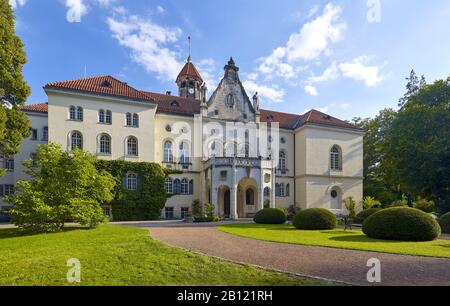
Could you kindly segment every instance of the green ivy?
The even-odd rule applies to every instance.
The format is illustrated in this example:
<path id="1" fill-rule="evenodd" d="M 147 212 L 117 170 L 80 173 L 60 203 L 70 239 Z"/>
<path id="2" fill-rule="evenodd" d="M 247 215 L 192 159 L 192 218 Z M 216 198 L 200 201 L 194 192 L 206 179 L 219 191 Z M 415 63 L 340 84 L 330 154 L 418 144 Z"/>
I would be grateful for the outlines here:
<path id="1" fill-rule="evenodd" d="M 115 178 L 117 183 L 114 192 L 114 198 L 112 202 L 106 205 L 111 205 L 114 221 L 133 221 L 154 220 L 159 219 L 168 197 L 165 190 L 165 177 L 175 171 L 164 169 L 158 164 L 154 163 L 140 163 L 120 161 L 111 161 L 97 160 L 96 165 L 99 170 L 104 170 L 108 172 Z M 127 190 L 123 184 L 125 176 L 129 171 L 138 174 L 138 191 Z"/>

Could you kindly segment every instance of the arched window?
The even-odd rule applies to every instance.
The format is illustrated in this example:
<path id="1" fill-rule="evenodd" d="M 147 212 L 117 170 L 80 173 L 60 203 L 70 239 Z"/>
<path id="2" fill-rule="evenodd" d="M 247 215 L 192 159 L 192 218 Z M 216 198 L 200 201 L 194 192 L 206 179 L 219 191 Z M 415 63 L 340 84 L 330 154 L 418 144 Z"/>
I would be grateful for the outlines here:
<path id="1" fill-rule="evenodd" d="M 71 151 L 74 151 L 76 148 L 81 149 L 83 148 L 83 141 L 82 134 L 79 132 L 72 132 L 71 137 Z"/>
<path id="2" fill-rule="evenodd" d="M 139 118 L 138 114 L 133 114 L 133 124 L 132 122 L 133 127 L 139 127 Z"/>
<path id="3" fill-rule="evenodd" d="M 284 151 L 280 151 L 279 156 L 279 169 L 282 171 L 286 171 L 287 165 L 287 159 L 286 152 Z"/>
<path id="4" fill-rule="evenodd" d="M 169 176 L 166 180 L 165 185 L 167 195 L 168 194 L 173 194 L 173 181 Z"/>
<path id="5" fill-rule="evenodd" d="M 247 189 L 246 194 L 246 205 L 254 205 L 254 193 L 253 189 Z"/>
<path id="6" fill-rule="evenodd" d="M 230 93 L 227 97 L 226 102 L 226 106 L 229 108 L 233 108 L 234 106 L 234 96 L 231 94 Z"/>
<path id="7" fill-rule="evenodd" d="M 137 174 L 133 173 L 128 173 L 127 176 L 127 189 L 130 190 L 137 190 L 138 184 L 138 179 Z"/>
<path id="8" fill-rule="evenodd" d="M 131 127 L 133 122 L 132 121 L 132 115 L 131 113 L 127 113 L 126 116 L 126 125 L 129 127 Z"/>
<path id="9" fill-rule="evenodd" d="M 79 121 L 83 121 L 83 109 L 82 107 L 78 107 L 77 110 L 77 120 Z"/>
<path id="10" fill-rule="evenodd" d="M 127 141 L 127 155 L 132 156 L 138 156 L 138 140 L 134 137 L 129 137 Z"/>
<path id="11" fill-rule="evenodd" d="M 285 195 L 286 197 L 290 197 L 290 184 L 287 184 L 285 188 Z"/>
<path id="12" fill-rule="evenodd" d="M 265 187 L 264 190 L 264 197 L 270 197 L 270 188 L 269 187 Z"/>
<path id="13" fill-rule="evenodd" d="M 189 183 L 189 194 L 192 195 L 194 194 L 194 180 L 190 180 Z"/>
<path id="14" fill-rule="evenodd" d="M 70 120 L 76 120 L 76 107 L 74 106 L 70 106 L 69 116 Z"/>
<path id="15" fill-rule="evenodd" d="M 100 110 L 99 113 L 99 123 L 105 123 L 105 112 L 104 110 Z"/>
<path id="16" fill-rule="evenodd" d="M 181 192 L 181 181 L 179 179 L 175 179 L 174 182 L 173 186 L 174 194 L 180 194 Z"/>
<path id="17" fill-rule="evenodd" d="M 100 136 L 99 143 L 99 153 L 104 154 L 111 154 L 111 138 L 108 134 L 104 134 Z"/>
<path id="18" fill-rule="evenodd" d="M 187 179 L 183 179 L 181 182 L 181 194 L 185 195 L 189 194 L 189 181 Z"/>
<path id="19" fill-rule="evenodd" d="M 107 109 L 106 114 L 105 120 L 106 124 L 111 124 L 112 122 L 112 113 L 109 109 L 108 111 Z"/>
<path id="20" fill-rule="evenodd" d="M 180 150 L 179 154 L 180 158 L 180 163 L 184 164 L 188 164 L 190 162 L 189 159 L 189 146 L 187 142 L 183 141 L 180 145 Z"/>
<path id="21" fill-rule="evenodd" d="M 164 144 L 164 162 L 171 163 L 169 162 L 173 162 L 173 146 L 171 141 L 166 141 Z"/>
<path id="22" fill-rule="evenodd" d="M 331 170 L 339 171 L 342 170 L 342 156 L 340 148 L 337 146 L 333 146 L 330 153 L 330 164 Z"/>

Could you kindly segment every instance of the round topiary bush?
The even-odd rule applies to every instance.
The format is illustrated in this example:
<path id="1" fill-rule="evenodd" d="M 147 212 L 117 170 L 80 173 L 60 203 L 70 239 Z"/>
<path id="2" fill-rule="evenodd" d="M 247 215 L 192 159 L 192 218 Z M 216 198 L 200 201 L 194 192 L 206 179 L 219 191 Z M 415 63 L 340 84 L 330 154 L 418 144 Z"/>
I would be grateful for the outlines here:
<path id="1" fill-rule="evenodd" d="M 267 208 L 260 211 L 256 214 L 254 218 L 254 222 L 258 224 L 284 224 L 286 221 L 286 216 L 283 211 L 273 208 Z"/>
<path id="2" fill-rule="evenodd" d="M 335 215 L 330 211 L 326 209 L 318 208 L 312 208 L 310 209 L 302 210 L 294 219 L 293 225 L 298 229 L 305 230 L 325 230 L 334 229 L 337 224 L 337 220 Z"/>
<path id="3" fill-rule="evenodd" d="M 384 209 L 372 215 L 365 220 L 363 224 L 363 231 L 368 237 L 387 240 L 410 241 L 431 241 L 439 237 L 441 233 L 441 228 L 435 219 L 431 216 L 417 209 L 402 207 L 396 207 L 394 208 Z"/>
<path id="4" fill-rule="evenodd" d="M 354 221 L 357 224 L 361 224 L 369 217 L 382 209 L 379 208 L 372 208 L 364 210 L 357 214 L 357 215 Z"/>
<path id="5" fill-rule="evenodd" d="M 450 212 L 446 214 L 445 214 L 439 218 L 439 223 L 441 227 L 443 233 L 448 234 L 450 234 Z"/>

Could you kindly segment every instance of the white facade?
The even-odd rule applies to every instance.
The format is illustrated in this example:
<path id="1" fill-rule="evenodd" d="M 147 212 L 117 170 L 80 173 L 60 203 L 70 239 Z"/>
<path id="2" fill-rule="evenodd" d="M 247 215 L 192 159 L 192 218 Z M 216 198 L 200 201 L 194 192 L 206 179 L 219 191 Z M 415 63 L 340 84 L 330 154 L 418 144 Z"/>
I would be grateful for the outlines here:
<path id="1" fill-rule="evenodd" d="M 313 110 L 307 115 L 284 114 L 259 109 L 259 99 L 257 95 L 249 99 L 238 77 L 238 69 L 232 60 L 225 67 L 224 78 L 208 100 L 202 95 L 181 97 L 141 92 L 136 90 L 133 97 L 127 97 L 122 89 L 126 84 L 109 77 L 108 89 L 102 88 L 105 77 L 78 80 L 75 84 L 57 83 L 45 87 L 48 98 L 48 114 L 24 110 L 39 133 L 48 127 L 48 139 L 71 151 L 73 144 L 73 134 L 81 135 L 81 147 L 102 159 L 160 163 L 164 167 L 181 170 L 182 174 L 172 175 L 167 182 L 167 192 L 176 194 L 168 199 L 162 217 L 181 218 L 195 200 L 215 204 L 217 216 L 234 219 L 249 218 L 265 206 L 287 208 L 292 205 L 302 208 L 321 207 L 338 211 L 342 210 L 342 200 L 350 196 L 360 202 L 363 192 L 363 132 L 349 124 Z M 45 143 L 42 138 L 35 141 L 28 139 L 24 142 L 21 155 L 16 156 L 16 169 L 0 179 L 0 185 L 16 184 L 18 180 L 26 178 L 20 165 L 21 161 L 30 157 L 40 143 Z M 195 69 L 195 73 L 185 76 L 181 74 L 176 81 L 180 86 L 191 86 L 206 92 L 206 88 Z M 70 110 L 82 110 L 82 118 L 74 117 Z M 130 152 L 130 137 L 136 142 L 135 151 Z M 189 95 L 187 88 L 180 88 L 179 93 Z M 105 143 L 100 140 L 110 139 L 105 153 Z M 100 82 L 98 89 L 90 89 L 96 82 Z M 90 87 L 81 87 L 88 82 Z"/>

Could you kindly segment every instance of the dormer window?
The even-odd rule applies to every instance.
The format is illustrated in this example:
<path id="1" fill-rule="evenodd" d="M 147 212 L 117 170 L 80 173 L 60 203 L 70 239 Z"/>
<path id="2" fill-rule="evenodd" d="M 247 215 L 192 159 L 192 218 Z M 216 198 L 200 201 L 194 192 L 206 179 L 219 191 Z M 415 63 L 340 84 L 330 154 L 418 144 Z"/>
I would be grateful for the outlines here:
<path id="1" fill-rule="evenodd" d="M 267 118 L 267 120 L 273 121 L 274 119 L 273 115 L 268 115 Z"/>
<path id="2" fill-rule="evenodd" d="M 171 104 L 172 107 L 180 107 L 180 105 L 178 101 L 173 101 Z"/>
<path id="3" fill-rule="evenodd" d="M 104 80 L 100 85 L 100 87 L 111 88 L 112 86 L 112 85 L 108 80 Z"/>

